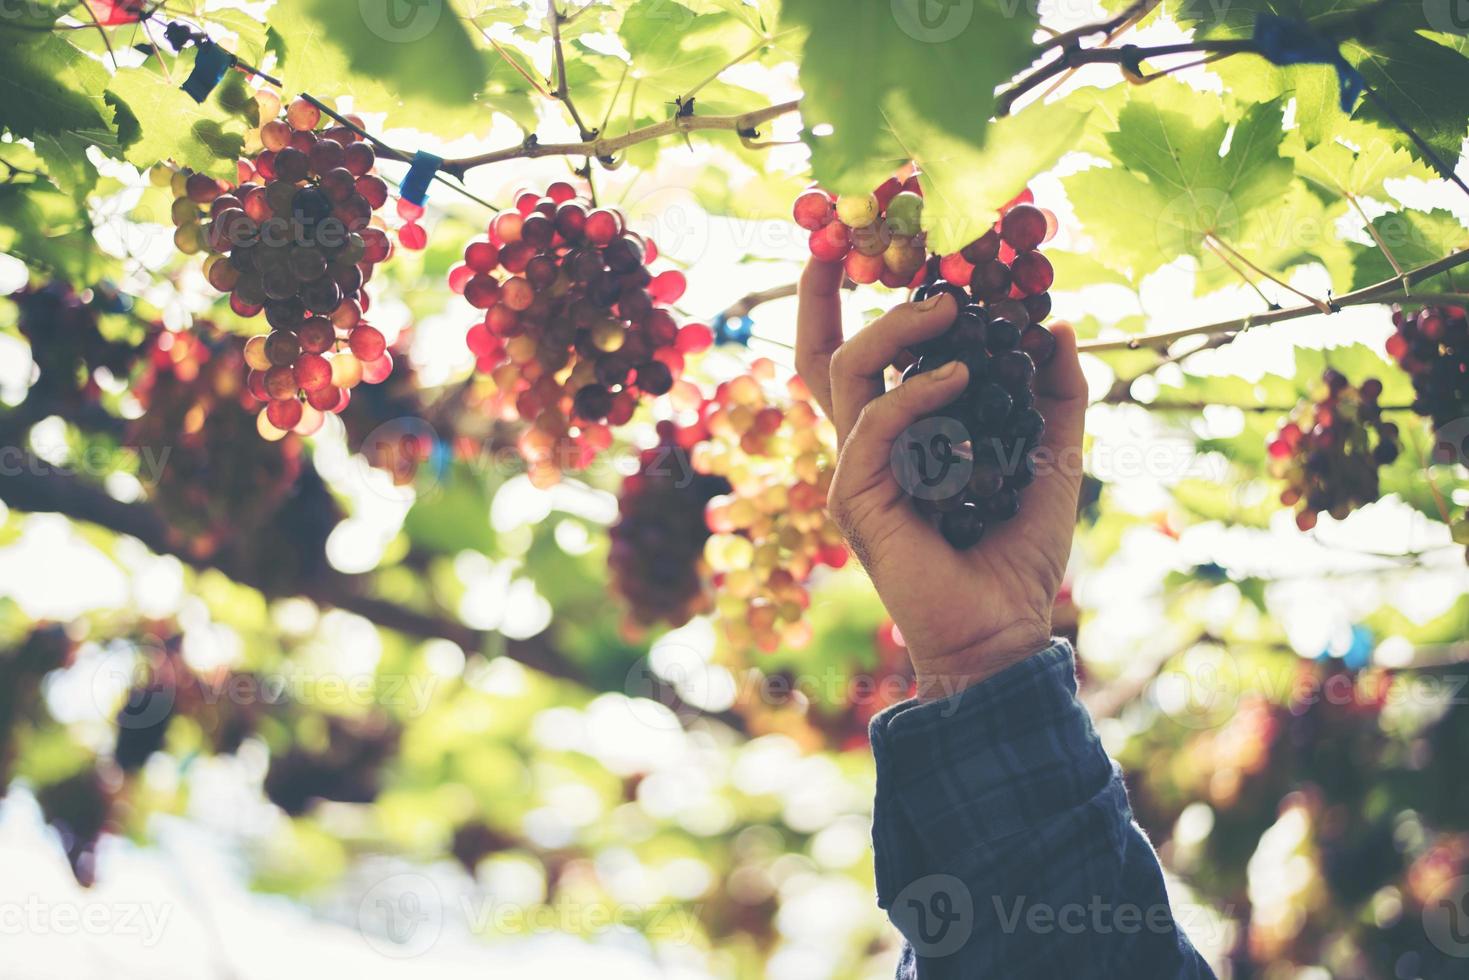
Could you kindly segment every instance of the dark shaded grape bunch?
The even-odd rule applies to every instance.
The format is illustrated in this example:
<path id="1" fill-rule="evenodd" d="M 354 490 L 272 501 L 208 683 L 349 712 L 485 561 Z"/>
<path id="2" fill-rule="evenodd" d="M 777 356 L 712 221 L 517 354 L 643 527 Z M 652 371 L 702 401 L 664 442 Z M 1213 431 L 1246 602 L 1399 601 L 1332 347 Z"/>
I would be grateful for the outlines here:
<path id="1" fill-rule="evenodd" d="M 113 824 L 113 809 L 117 799 L 117 787 L 115 781 L 96 768 L 88 767 L 68 777 L 40 788 L 35 796 L 46 820 L 57 832 L 77 882 L 84 887 L 90 887 L 96 880 L 96 853 L 101 834 Z"/>
<path id="2" fill-rule="evenodd" d="M 709 501 L 732 490 L 724 478 L 695 472 L 686 449 L 678 444 L 672 422 L 659 423 L 660 444 L 641 453 L 638 472 L 625 478 L 619 497 L 619 519 L 610 529 L 609 565 L 614 590 L 626 600 L 633 625 L 646 628 L 662 622 L 677 627 L 712 609 L 707 563 L 704 559 L 705 544 L 710 535 L 704 514 Z"/>
<path id="3" fill-rule="evenodd" d="M 377 798 L 382 782 L 383 769 L 397 752 L 401 729 L 385 718 L 373 716 L 362 718 L 331 717 L 327 721 L 327 742 L 324 748 L 307 748 L 298 744 L 282 754 L 272 756 L 264 784 L 265 793 L 270 800 L 291 816 L 301 816 L 318 800 L 348 803 L 371 803 Z"/>
<path id="4" fill-rule="evenodd" d="M 38 372 L 27 398 L 51 405 L 54 411 L 78 412 L 100 400 L 102 390 L 97 380 L 97 372 L 102 369 L 116 378 L 128 378 L 140 357 L 138 346 L 105 336 L 101 328 L 99 313 L 116 312 L 126 308 L 126 299 L 99 286 L 80 294 L 68 283 L 55 281 L 39 285 L 27 285 L 8 296 L 17 306 L 17 327 L 29 343 Z"/>
<path id="5" fill-rule="evenodd" d="M 962 396 L 934 417 L 956 421 L 961 428 L 946 432 L 915 425 L 905 448 L 922 455 L 922 469 L 946 473 L 957 463 L 967 464 L 968 476 L 961 486 L 938 485 L 953 492 L 914 495 L 920 510 L 932 515 L 945 539 L 958 550 L 976 546 L 988 527 L 1014 517 L 1020 511 L 1022 491 L 1036 479 L 1036 457 L 1046 422 L 1035 406 L 1034 378 L 1055 352 L 1056 340 L 1042 322 L 1050 311 L 1051 265 L 1037 249 L 1054 231 L 1053 219 L 1031 203 L 1028 191 L 1007 205 L 997 225 L 956 255 L 929 258 L 924 283 L 913 294 L 917 301 L 947 292 L 960 310 L 949 331 L 912 349 L 901 364 L 903 381 L 958 360 L 966 365 L 970 377 Z"/>
<path id="6" fill-rule="evenodd" d="M 302 469 L 300 443 L 294 438 L 271 444 L 257 439 L 259 394 L 246 389 L 245 358 L 239 338 L 222 332 L 208 321 L 199 320 L 188 332 L 174 332 L 158 327 L 144 347 L 148 368 L 136 379 L 132 392 L 145 410 L 127 424 L 123 443 L 138 453 L 150 498 L 169 515 L 169 534 L 191 554 L 201 558 L 215 555 L 222 546 L 258 531 L 273 518 L 292 491 Z"/>
<path id="7" fill-rule="evenodd" d="M 583 468 L 611 444 L 611 428 L 629 422 L 641 397 L 657 397 L 673 391 L 683 371 L 685 355 L 702 351 L 712 344 L 712 333 L 703 323 L 680 326 L 667 308 L 685 293 L 686 279 L 678 270 L 648 271 L 658 254 L 655 243 L 632 232 L 617 210 L 593 207 L 567 182 L 557 181 L 542 195 L 529 190 L 518 193 L 515 208 L 496 215 L 485 238 L 468 244 L 463 264 L 450 271 L 450 286 L 485 316 L 468 330 L 466 341 L 481 373 L 489 374 L 513 403 L 514 415 L 530 423 L 519 444 L 534 483 L 543 486 L 556 482 L 563 470 Z"/>
<path id="8" fill-rule="evenodd" d="M 1426 307 L 1414 315 L 1395 308 L 1392 321 L 1397 331 L 1387 340 L 1387 351 L 1410 376 L 1415 392 L 1413 411 L 1433 421 L 1437 438 L 1431 462 L 1448 465 L 1469 462 L 1469 362 L 1469 315 L 1462 306 Z M 1460 516 L 1452 525 L 1453 540 L 1469 549 L 1469 516 Z"/>
<path id="9" fill-rule="evenodd" d="M 211 286 L 230 295 L 230 308 L 246 319 L 263 313 L 273 332 L 253 339 L 246 349 L 253 391 L 267 403 L 259 419 L 260 435 L 274 440 L 293 430 L 308 434 L 321 425 L 322 413 L 342 411 L 357 383 L 379 381 L 391 372 L 392 362 L 383 334 L 363 320 L 371 302 L 365 286 L 377 265 L 391 255 L 393 246 L 377 212 L 388 202 L 388 185 L 376 172 L 373 146 L 347 125 L 317 128 L 331 121 L 311 102 L 298 97 L 282 113 L 279 97 L 264 89 L 255 95 L 261 124 L 246 143 L 259 147 L 254 156 L 239 162 L 236 185 L 188 170 L 155 169 L 155 181 L 169 183 L 174 194 L 175 245 L 186 254 L 208 251 L 204 273 Z M 408 220 L 399 238 L 410 243 L 421 207 L 400 201 L 399 215 Z"/>
<path id="10" fill-rule="evenodd" d="M 1356 388 L 1339 372 L 1327 368 L 1313 401 L 1298 408 L 1268 443 L 1270 474 L 1288 483 L 1279 500 L 1288 507 L 1298 506 L 1295 524 L 1304 532 L 1314 528 L 1323 512 L 1340 521 L 1361 506 L 1380 497 L 1378 469 L 1397 460 L 1401 447 L 1397 425 L 1383 419 L 1379 403 L 1383 385 L 1376 379 L 1368 379 Z"/>
<path id="11" fill-rule="evenodd" d="M 1437 431 L 1469 416 L 1469 321 L 1462 307 L 1425 307 L 1416 314 L 1410 314 L 1398 309 L 1394 310 L 1392 320 L 1397 332 L 1387 340 L 1387 351 L 1410 376 L 1415 392 L 1414 411 L 1432 420 Z M 1457 459 L 1438 459 L 1437 462 L 1453 462 Z"/>

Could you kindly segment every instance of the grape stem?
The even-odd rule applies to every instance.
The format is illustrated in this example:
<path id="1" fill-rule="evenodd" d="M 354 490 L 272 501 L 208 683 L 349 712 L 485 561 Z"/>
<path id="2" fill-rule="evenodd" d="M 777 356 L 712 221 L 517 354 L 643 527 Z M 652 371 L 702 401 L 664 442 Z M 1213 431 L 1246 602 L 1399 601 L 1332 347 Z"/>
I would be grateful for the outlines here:
<path id="1" fill-rule="evenodd" d="M 1207 346 L 1222 346 L 1250 328 L 1322 314 L 1322 310 L 1313 303 L 1189 328 L 1114 340 L 1100 340 L 1081 343 L 1078 348 L 1083 352 L 1100 353 L 1109 351 L 1146 349 L 1163 350 L 1175 341 L 1197 336 L 1210 336 L 1224 338 Z M 1418 297 L 1411 293 L 1411 286 L 1469 262 L 1469 249 L 1463 249 L 1443 258 L 1338 297 L 1330 304 L 1334 308 L 1376 304 L 1397 301 L 1417 301 Z"/>
<path id="2" fill-rule="evenodd" d="M 577 128 L 583 142 L 595 139 L 597 131 L 588 129 L 572 99 L 568 85 L 563 42 L 561 36 L 561 26 L 564 21 L 563 17 L 557 7 L 556 0 L 549 0 L 547 5 L 550 30 L 553 46 L 553 59 L 556 76 L 556 86 L 551 93 L 552 97 L 561 102 L 567 110 Z"/>
<path id="3" fill-rule="evenodd" d="M 591 156 L 601 158 L 611 157 L 632 146 L 671 135 L 707 130 L 749 133 L 768 121 L 799 111 L 800 99 L 795 99 L 737 115 L 678 115 L 662 121 L 635 129 L 615 137 L 599 137 L 575 143 L 544 143 L 537 140 L 527 140 L 518 145 L 464 158 L 445 161 L 445 168 L 460 173 L 478 167 L 506 161 L 551 156 Z"/>
<path id="4" fill-rule="evenodd" d="M 1046 41 L 1037 47 L 1037 56 L 1056 50 L 1058 55 L 1026 74 L 997 98 L 994 114 L 998 117 L 1009 115 L 1018 100 L 1047 81 L 1071 70 L 1088 64 L 1116 64 L 1142 78 L 1141 64 L 1145 59 L 1194 53 L 1211 56 L 1209 60 L 1239 54 L 1263 55 L 1255 41 L 1249 38 L 1205 40 L 1156 46 L 1082 47 L 1082 39 L 1098 34 L 1109 35 L 1151 11 L 1157 0 L 1140 0 L 1109 20 L 1083 26 Z M 1396 0 L 1379 0 L 1375 3 L 1333 17 L 1323 18 L 1313 24 L 1322 37 L 1337 42 L 1372 30 L 1378 18 L 1386 13 Z M 1437 156 L 1416 133 L 1405 127 L 1390 107 L 1368 87 L 1364 93 L 1414 141 L 1430 160 L 1437 160 Z M 1449 170 L 1444 175 L 1469 191 Z"/>
<path id="5" fill-rule="evenodd" d="M 1333 312 L 1328 304 L 1301 291 L 1256 265 L 1240 252 L 1214 233 L 1206 235 L 1206 242 L 1212 241 L 1214 245 L 1229 253 L 1232 257 L 1257 275 L 1272 282 L 1277 286 L 1312 304 L 1324 315 Z M 1400 276 L 1402 270 L 1395 270 Z M 1266 304 L 1272 307 L 1279 304 Z"/>

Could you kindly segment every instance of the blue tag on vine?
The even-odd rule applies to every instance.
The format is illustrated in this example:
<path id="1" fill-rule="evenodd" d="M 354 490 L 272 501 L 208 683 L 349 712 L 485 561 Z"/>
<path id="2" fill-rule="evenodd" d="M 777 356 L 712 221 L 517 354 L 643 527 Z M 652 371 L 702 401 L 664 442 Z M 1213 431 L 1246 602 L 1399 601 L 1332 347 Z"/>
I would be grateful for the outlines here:
<path id="1" fill-rule="evenodd" d="M 752 335 L 753 319 L 747 315 L 741 315 L 732 318 L 721 312 L 710 323 L 714 334 L 715 345 L 732 344 L 748 347 Z"/>
<path id="2" fill-rule="evenodd" d="M 225 73 L 235 62 L 235 56 L 213 42 L 205 41 L 198 44 L 195 63 L 190 74 L 180 87 L 197 102 L 202 104 L 222 79 Z"/>
<path id="3" fill-rule="evenodd" d="M 400 185 L 399 192 L 401 198 L 421 207 L 425 203 L 429 184 L 443 163 L 443 158 L 424 151 L 417 151 L 408 171 Z"/>
<path id="4" fill-rule="evenodd" d="M 1314 32 L 1306 21 L 1264 13 L 1257 15 L 1253 38 L 1261 55 L 1276 65 L 1307 64 L 1325 64 L 1336 68 L 1340 90 L 1340 101 L 1343 111 L 1350 112 L 1365 88 L 1365 79 L 1341 54 L 1336 44 Z"/>

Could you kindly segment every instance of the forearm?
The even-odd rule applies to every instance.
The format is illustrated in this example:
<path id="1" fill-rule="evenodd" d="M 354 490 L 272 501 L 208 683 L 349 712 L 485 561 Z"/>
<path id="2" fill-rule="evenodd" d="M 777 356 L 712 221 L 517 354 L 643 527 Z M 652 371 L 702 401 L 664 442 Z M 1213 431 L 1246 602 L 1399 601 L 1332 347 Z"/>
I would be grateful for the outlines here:
<path id="1" fill-rule="evenodd" d="M 1213 976 L 1176 925 L 1153 849 L 1133 823 L 1120 775 L 1104 752 L 1084 708 L 1076 701 L 1074 667 L 1069 647 L 1062 642 L 947 700 L 899 705 L 874 719 L 871 732 L 878 773 L 874 834 L 879 901 L 910 942 L 899 977 L 1101 977 L 1200 978 Z"/>

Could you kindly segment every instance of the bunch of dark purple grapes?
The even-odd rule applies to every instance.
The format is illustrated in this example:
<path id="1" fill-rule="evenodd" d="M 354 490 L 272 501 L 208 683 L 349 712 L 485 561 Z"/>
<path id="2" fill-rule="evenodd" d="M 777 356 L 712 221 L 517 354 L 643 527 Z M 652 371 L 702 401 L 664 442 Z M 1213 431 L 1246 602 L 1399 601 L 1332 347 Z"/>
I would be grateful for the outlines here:
<path id="1" fill-rule="evenodd" d="M 1057 342 L 1042 322 L 1050 311 L 1051 265 L 1037 249 L 1051 234 L 1046 212 L 1023 200 L 1009 207 L 995 227 L 961 251 L 965 266 L 973 267 L 967 284 L 944 279 L 944 267 L 959 264 L 931 259 L 929 279 L 914 293 L 917 301 L 943 292 L 954 296 L 960 311 L 949 331 L 912 349 L 902 365 L 904 381 L 959 359 L 968 367 L 969 381 L 961 397 L 934 417 L 958 422 L 958 427 L 922 427 L 925 436 L 906 449 L 926 454 L 943 474 L 968 472 L 961 485 L 950 479 L 938 479 L 934 493 L 914 493 L 920 509 L 934 517 L 947 542 L 962 550 L 977 545 L 990 525 L 1008 520 L 1020 511 L 1022 491 L 1036 478 L 1036 457 L 1046 422 L 1035 406 L 1034 381 L 1037 369 L 1052 358 Z"/>

